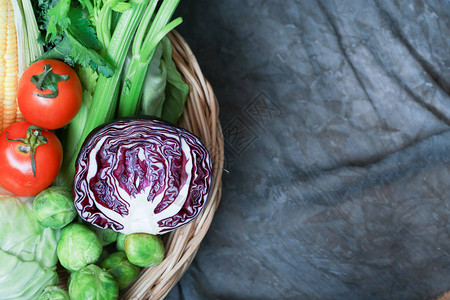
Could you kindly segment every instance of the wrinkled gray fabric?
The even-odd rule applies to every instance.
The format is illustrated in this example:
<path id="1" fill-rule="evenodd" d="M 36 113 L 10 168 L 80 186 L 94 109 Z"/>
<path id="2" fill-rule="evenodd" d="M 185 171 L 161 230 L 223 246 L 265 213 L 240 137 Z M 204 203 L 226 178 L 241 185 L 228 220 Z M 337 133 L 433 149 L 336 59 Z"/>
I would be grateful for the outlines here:
<path id="1" fill-rule="evenodd" d="M 212 84 L 219 100 L 226 147 L 226 157 L 222 201 L 211 227 L 191 267 L 166 299 L 432 299 L 450 289 L 450 130 L 450 1 L 333 1 L 183 0 L 177 13 L 185 19 L 179 30 L 192 48 L 206 76 Z"/>

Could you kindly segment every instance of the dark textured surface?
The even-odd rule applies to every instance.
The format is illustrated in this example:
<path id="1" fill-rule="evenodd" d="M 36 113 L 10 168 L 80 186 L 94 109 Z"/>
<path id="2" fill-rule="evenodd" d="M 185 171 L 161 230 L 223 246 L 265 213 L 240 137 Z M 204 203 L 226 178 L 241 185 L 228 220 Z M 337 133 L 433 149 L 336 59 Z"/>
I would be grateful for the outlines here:
<path id="1" fill-rule="evenodd" d="M 171 299 L 431 299 L 450 289 L 450 241 L 449 237 L 450 195 L 450 1 L 301 1 L 183 0 L 177 14 L 185 17 L 180 31 L 193 49 L 206 76 L 213 85 L 219 100 L 226 144 L 226 169 L 222 202 L 211 227 L 191 267 L 167 298 Z"/>

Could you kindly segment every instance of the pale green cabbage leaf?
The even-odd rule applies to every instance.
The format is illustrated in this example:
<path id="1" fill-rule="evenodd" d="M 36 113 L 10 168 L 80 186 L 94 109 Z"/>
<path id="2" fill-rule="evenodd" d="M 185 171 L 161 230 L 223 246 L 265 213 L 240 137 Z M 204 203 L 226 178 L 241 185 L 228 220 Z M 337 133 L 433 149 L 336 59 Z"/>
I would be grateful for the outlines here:
<path id="1" fill-rule="evenodd" d="M 42 227 L 31 209 L 31 203 L 23 203 L 19 199 L 12 197 L 0 197 L 0 204 L 0 253 L 0 291 L 1 299 L 37 299 L 47 285 L 53 285 L 58 283 L 58 277 L 56 271 L 57 258 L 56 251 L 60 230 L 56 230 Z"/>

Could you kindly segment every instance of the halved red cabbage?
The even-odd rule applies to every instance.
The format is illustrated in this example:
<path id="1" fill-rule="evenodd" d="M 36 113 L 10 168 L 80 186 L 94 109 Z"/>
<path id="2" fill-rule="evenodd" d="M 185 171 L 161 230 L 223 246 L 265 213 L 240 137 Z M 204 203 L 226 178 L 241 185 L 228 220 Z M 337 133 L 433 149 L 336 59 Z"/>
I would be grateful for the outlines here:
<path id="1" fill-rule="evenodd" d="M 182 226 L 196 218 L 206 203 L 212 180 L 211 163 L 209 153 L 199 138 L 187 131 L 157 119 L 138 118 L 120 120 L 98 127 L 87 137 L 77 159 L 74 183 L 74 204 L 81 218 L 101 228 L 109 228 L 125 234 L 140 233 L 159 234 L 171 231 Z"/>

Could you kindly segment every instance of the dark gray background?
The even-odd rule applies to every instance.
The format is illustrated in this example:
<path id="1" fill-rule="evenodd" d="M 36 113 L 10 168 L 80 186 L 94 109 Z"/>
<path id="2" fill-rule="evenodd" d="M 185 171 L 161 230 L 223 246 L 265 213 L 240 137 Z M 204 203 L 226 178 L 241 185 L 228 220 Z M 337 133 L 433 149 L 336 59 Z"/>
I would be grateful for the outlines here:
<path id="1" fill-rule="evenodd" d="M 211 227 L 191 267 L 167 298 L 172 299 L 432 299 L 450 289 L 450 241 L 449 237 L 450 197 L 450 1 L 304 1 L 182 0 L 177 14 L 185 19 L 179 30 L 195 53 L 206 76 L 213 85 L 219 101 L 226 145 L 226 157 L 222 201 Z"/>

